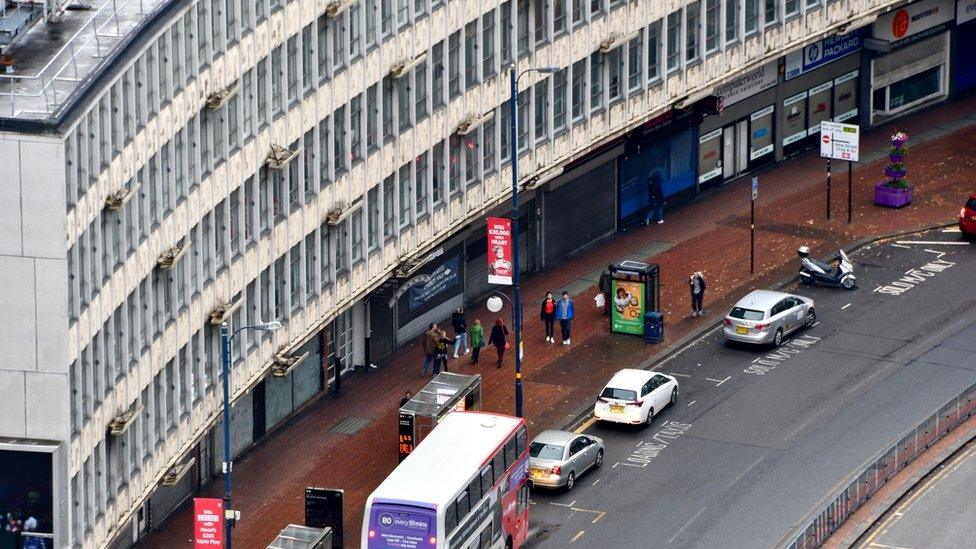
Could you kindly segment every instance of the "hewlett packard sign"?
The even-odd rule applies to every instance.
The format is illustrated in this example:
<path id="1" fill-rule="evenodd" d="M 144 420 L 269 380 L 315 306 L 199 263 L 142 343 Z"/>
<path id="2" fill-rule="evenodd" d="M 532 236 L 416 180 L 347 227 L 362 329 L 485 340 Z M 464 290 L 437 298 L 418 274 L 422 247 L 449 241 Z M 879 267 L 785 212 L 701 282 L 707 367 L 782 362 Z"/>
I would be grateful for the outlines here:
<path id="1" fill-rule="evenodd" d="M 860 30 L 856 30 L 840 36 L 831 36 L 813 43 L 800 50 L 789 53 L 785 58 L 785 79 L 788 80 L 856 52 L 860 50 L 863 44 Z"/>

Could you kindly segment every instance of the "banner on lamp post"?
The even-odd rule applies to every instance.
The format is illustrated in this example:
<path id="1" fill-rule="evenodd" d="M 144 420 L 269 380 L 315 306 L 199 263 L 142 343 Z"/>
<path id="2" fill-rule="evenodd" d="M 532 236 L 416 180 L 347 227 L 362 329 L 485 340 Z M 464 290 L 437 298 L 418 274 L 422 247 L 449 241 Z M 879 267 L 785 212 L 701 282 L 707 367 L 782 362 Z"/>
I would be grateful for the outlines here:
<path id="1" fill-rule="evenodd" d="M 224 547 L 224 530 L 223 523 L 224 517 L 223 500 L 216 498 L 194 498 L 194 549 L 211 549 Z"/>
<path id="2" fill-rule="evenodd" d="M 487 244 L 488 280 L 489 284 L 511 285 L 513 281 L 513 265 L 511 220 L 507 218 L 488 217 L 487 222 Z"/>

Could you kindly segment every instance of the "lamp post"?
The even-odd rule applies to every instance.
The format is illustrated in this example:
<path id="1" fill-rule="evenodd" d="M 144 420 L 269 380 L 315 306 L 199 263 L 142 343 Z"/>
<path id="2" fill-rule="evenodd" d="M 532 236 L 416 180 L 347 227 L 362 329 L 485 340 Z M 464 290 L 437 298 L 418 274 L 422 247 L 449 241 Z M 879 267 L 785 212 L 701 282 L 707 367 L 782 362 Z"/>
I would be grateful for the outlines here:
<path id="1" fill-rule="evenodd" d="M 548 74 L 558 72 L 558 67 L 543 67 L 531 68 L 518 72 L 514 62 L 510 68 L 511 98 L 510 96 L 511 142 L 512 190 L 512 215 L 513 275 L 513 324 L 515 344 L 515 412 L 517 417 L 523 417 L 523 394 L 521 369 L 522 355 L 521 334 L 522 312 L 520 292 L 519 235 L 518 222 L 519 218 L 518 181 L 518 81 L 524 74 L 531 72 L 538 72 Z"/>
<path id="2" fill-rule="evenodd" d="M 223 499 L 224 507 L 225 548 L 232 549 L 231 530 L 234 513 L 231 508 L 232 472 L 232 465 L 230 435 L 230 400 L 231 346 L 232 338 L 242 331 L 251 329 L 259 331 L 272 332 L 282 328 L 282 322 L 274 321 L 239 328 L 230 334 L 228 323 L 224 320 L 220 327 L 223 385 L 223 419 L 224 459 L 222 466 L 224 477 L 225 494 Z"/>

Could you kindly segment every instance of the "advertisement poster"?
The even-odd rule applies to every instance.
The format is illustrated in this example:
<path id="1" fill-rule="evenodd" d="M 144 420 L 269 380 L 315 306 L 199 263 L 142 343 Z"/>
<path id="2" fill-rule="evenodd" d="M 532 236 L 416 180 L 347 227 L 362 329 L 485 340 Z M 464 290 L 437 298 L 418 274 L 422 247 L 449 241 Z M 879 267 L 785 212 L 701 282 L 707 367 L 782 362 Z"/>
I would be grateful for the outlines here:
<path id="1" fill-rule="evenodd" d="M 424 306 L 427 302 L 458 284 L 460 280 L 460 256 L 454 256 L 444 262 L 432 272 L 426 283 L 413 285 L 409 289 L 409 311 L 414 311 Z"/>
<path id="2" fill-rule="evenodd" d="M 611 289 L 611 331 L 617 333 L 626 333 L 638 335 L 643 335 L 643 317 L 645 310 L 645 286 L 643 282 L 618 280 L 613 279 Z"/>
<path id="3" fill-rule="evenodd" d="M 194 544 L 195 549 L 223 547 L 223 500 L 216 498 L 194 498 Z"/>
<path id="4" fill-rule="evenodd" d="M 488 248 L 487 252 L 488 270 L 489 274 L 488 278 L 489 284 L 496 284 L 511 285 L 513 276 L 512 239 L 511 220 L 507 218 L 498 218 L 488 217 L 487 222 L 487 240 Z"/>

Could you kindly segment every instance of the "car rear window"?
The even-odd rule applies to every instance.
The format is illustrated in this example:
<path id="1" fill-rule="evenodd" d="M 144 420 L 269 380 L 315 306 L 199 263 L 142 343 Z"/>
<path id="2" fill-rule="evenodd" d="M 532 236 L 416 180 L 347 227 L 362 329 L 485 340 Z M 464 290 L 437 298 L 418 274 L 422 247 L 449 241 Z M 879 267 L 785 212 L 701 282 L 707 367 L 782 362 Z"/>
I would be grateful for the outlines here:
<path id="1" fill-rule="evenodd" d="M 966 206 L 968 209 L 976 211 L 976 197 L 972 198 L 970 198 L 966 204 Z"/>
<path id="2" fill-rule="evenodd" d="M 533 442 L 530 447 L 530 457 L 534 458 L 556 460 L 561 459 L 563 455 L 564 447 L 559 445 L 542 443 L 538 442 Z"/>
<path id="3" fill-rule="evenodd" d="M 622 400 L 636 400 L 636 392 L 632 390 L 622 389 L 609 387 L 605 387 L 600 397 Z"/>
<path id="4" fill-rule="evenodd" d="M 758 320 L 762 320 L 764 317 L 764 312 L 756 310 L 739 307 L 734 307 L 728 315 L 734 318 L 753 321 Z"/>

